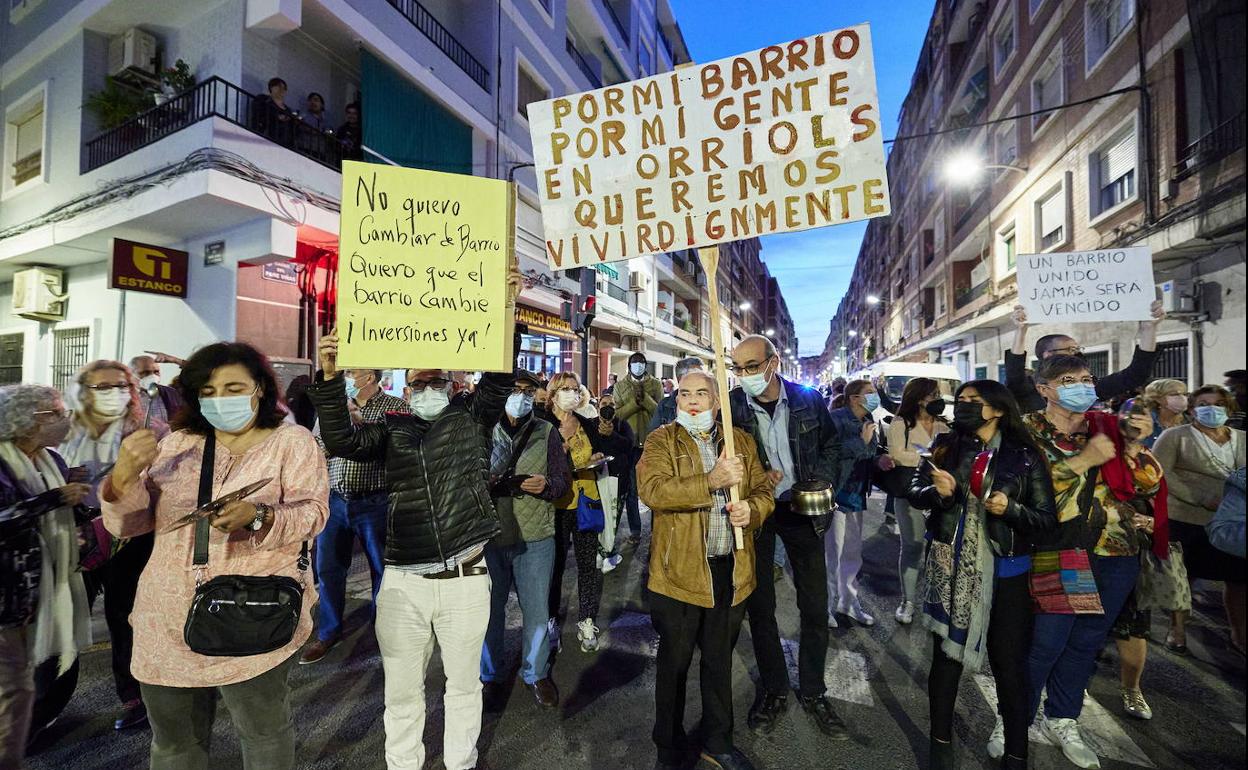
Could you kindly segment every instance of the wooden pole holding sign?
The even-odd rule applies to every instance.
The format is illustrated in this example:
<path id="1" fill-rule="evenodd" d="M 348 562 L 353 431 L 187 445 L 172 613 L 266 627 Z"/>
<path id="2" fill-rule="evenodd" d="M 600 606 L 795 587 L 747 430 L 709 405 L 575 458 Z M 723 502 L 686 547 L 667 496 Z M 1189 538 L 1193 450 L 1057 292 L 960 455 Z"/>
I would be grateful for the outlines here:
<path id="1" fill-rule="evenodd" d="M 726 457 L 736 457 L 731 409 L 728 397 L 729 393 L 727 371 L 720 322 L 720 305 L 718 296 L 717 277 L 719 250 L 717 246 L 698 249 L 698 254 L 708 279 L 708 289 L 712 327 L 712 345 L 715 356 L 715 368 L 717 385 L 720 396 L 721 406 L 720 410 L 724 436 L 724 449 Z M 744 550 L 744 536 L 742 528 L 733 526 L 735 550 Z M 729 491 L 730 502 L 740 502 L 740 490 L 735 484 Z"/>

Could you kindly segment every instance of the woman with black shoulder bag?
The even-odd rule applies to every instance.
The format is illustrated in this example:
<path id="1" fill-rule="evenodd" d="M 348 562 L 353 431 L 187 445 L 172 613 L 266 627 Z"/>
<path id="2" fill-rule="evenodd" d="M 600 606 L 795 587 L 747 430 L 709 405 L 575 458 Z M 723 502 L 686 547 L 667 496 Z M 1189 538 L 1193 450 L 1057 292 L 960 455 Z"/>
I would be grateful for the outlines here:
<path id="1" fill-rule="evenodd" d="M 140 683 L 152 730 L 151 770 L 180 770 L 209 767 L 209 744 L 218 696 L 224 703 L 238 732 L 245 767 L 284 770 L 294 767 L 295 739 L 290 710 L 289 668 L 313 629 L 310 611 L 317 597 L 307 567 L 308 542 L 324 527 L 328 512 L 328 477 L 324 456 L 307 429 L 283 421 L 276 379 L 264 356 L 244 343 L 217 343 L 198 350 L 184 365 L 178 386 L 186 406 L 173 421 L 174 433 L 158 444 L 150 430 L 136 431 L 123 440 L 116 465 L 99 490 L 105 524 L 115 537 L 133 537 L 155 531 L 153 553 L 140 579 L 131 621 L 134 629 L 133 675 Z"/>
<path id="2" fill-rule="evenodd" d="M 899 409 L 886 430 L 888 453 L 894 464 L 893 469 L 877 476 L 879 485 L 893 496 L 895 516 L 898 522 L 900 541 L 898 568 L 902 592 L 901 602 L 895 612 L 897 622 L 904 625 L 911 623 L 914 617 L 916 590 L 924 552 L 926 519 L 923 510 L 910 504 L 906 497 L 915 474 L 922 460 L 920 453 L 928 452 L 936 437 L 949 431 L 949 427 L 942 418 L 945 406 L 937 381 L 929 378 L 917 377 L 906 382 Z"/>

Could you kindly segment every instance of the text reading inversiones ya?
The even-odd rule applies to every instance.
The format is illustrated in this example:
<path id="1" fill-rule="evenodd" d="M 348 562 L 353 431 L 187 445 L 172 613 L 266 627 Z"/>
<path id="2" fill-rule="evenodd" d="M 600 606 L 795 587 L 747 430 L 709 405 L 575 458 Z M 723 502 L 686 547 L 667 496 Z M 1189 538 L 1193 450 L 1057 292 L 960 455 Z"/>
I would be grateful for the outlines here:
<path id="1" fill-rule="evenodd" d="M 888 214 L 890 210 L 868 26 L 863 25 L 768 47 L 749 54 L 529 106 L 548 258 L 555 269 L 681 248 L 706 246 L 751 236 L 811 228 Z"/>

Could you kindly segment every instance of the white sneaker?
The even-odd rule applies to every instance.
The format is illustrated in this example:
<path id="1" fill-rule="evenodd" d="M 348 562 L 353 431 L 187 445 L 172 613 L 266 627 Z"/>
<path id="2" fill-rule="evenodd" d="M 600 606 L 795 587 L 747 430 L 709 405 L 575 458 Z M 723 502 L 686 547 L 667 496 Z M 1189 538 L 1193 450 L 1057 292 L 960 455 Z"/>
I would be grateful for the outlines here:
<path id="1" fill-rule="evenodd" d="M 1057 743 L 1068 760 L 1076 766 L 1085 770 L 1100 768 L 1099 758 L 1084 742 L 1075 719 L 1051 719 L 1046 717 L 1043 722 L 1043 728 L 1046 735 Z"/>
<path id="2" fill-rule="evenodd" d="M 829 629 L 839 629 L 839 624 L 836 618 L 835 612 L 830 610 L 827 615 L 828 619 L 827 624 Z"/>
<path id="3" fill-rule="evenodd" d="M 904 625 L 910 624 L 913 620 L 915 609 L 914 603 L 908 601 L 903 601 L 898 607 L 895 613 L 895 618 L 898 623 Z"/>
<path id="4" fill-rule="evenodd" d="M 1152 719 L 1153 713 L 1149 705 L 1143 695 L 1141 690 L 1137 689 L 1123 688 L 1121 694 L 1124 709 L 1129 715 L 1142 720 L 1148 720 Z"/>
<path id="5" fill-rule="evenodd" d="M 860 604 L 856 603 L 844 612 L 854 620 L 865 626 L 873 626 L 876 622 L 873 616 L 866 612 Z"/>
<path id="6" fill-rule="evenodd" d="M 548 642 L 552 652 L 558 652 L 561 648 L 561 629 L 558 620 L 552 617 L 548 619 Z"/>
<path id="7" fill-rule="evenodd" d="M 582 652 L 593 652 L 598 650 L 599 646 L 599 640 L 598 636 L 600 629 L 593 623 L 592 619 L 587 618 L 578 622 L 577 626 L 578 630 L 577 634 Z"/>
<path id="8" fill-rule="evenodd" d="M 622 556 L 619 554 L 612 554 L 602 559 L 602 562 L 600 566 L 601 571 L 605 574 L 610 572 L 615 569 L 622 560 Z"/>
<path id="9" fill-rule="evenodd" d="M 1004 723 L 1000 716 L 998 716 L 993 730 L 988 740 L 986 748 L 987 753 L 993 760 L 999 760 L 1003 758 L 1005 753 L 1005 748 Z"/>

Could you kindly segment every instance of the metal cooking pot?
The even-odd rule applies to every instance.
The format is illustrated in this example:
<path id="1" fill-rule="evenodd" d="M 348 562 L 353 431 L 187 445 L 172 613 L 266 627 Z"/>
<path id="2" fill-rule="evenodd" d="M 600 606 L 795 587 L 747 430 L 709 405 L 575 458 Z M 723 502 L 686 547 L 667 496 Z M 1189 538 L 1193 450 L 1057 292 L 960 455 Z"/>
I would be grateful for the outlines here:
<path id="1" fill-rule="evenodd" d="M 795 483 L 791 489 L 791 509 L 794 514 L 812 517 L 824 516 L 829 514 L 834 510 L 835 500 L 831 484 L 827 481 L 813 480 L 808 480 Z"/>

